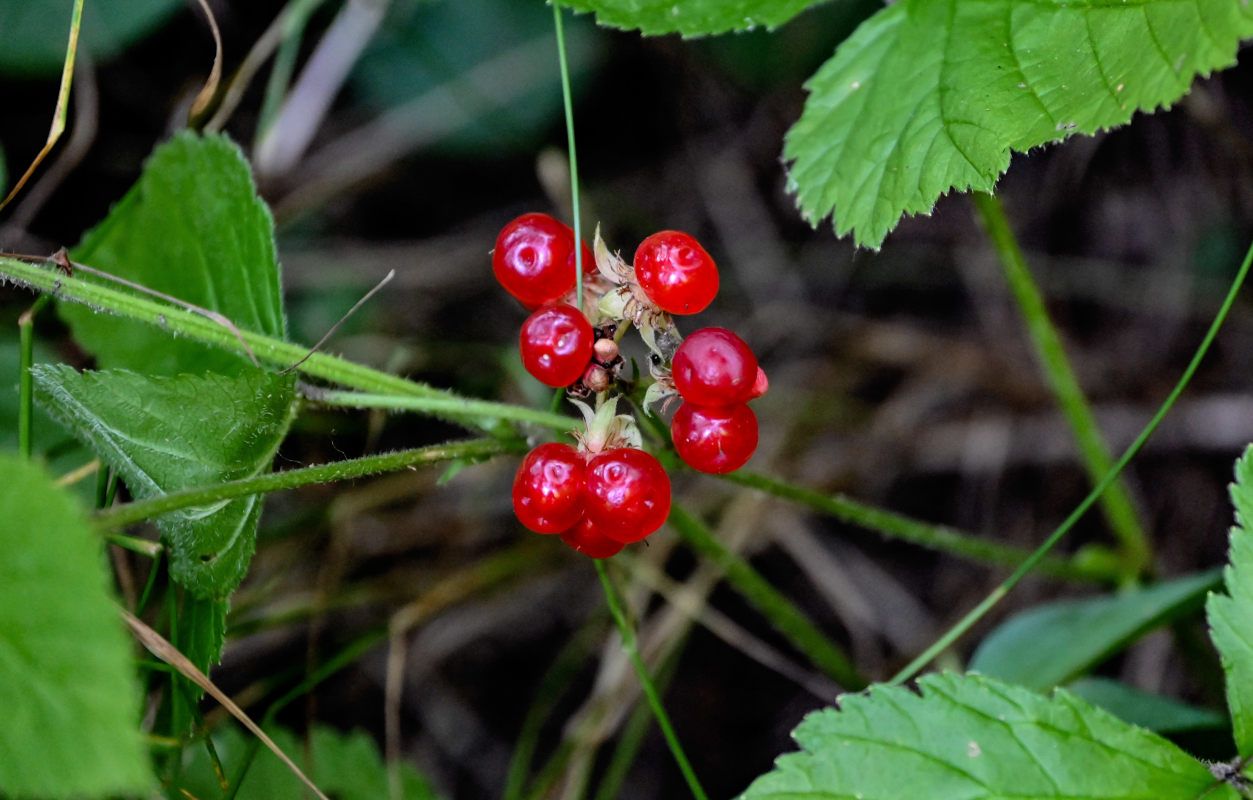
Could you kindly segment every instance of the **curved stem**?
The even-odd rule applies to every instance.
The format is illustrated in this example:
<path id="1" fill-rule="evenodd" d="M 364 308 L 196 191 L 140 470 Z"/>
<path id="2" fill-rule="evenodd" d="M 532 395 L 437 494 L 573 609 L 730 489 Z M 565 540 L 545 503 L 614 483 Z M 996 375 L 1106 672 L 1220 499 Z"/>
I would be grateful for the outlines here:
<path id="1" fill-rule="evenodd" d="M 1253 246 L 1251 244 L 1224 301 L 1192 359 L 1176 384 L 1153 418 L 1110 470 L 1079 505 L 1028 558 L 999 586 L 932 645 L 893 677 L 888 684 L 898 684 L 912 678 L 938 655 L 950 647 L 1037 565 L 1117 478 L 1121 471 L 1140 450 L 1185 389 L 1211 345 L 1232 306 L 1253 262 Z"/>
<path id="2" fill-rule="evenodd" d="M 609 578 L 602 559 L 594 559 L 595 564 L 610 611 L 619 629 L 624 647 L 633 665 L 645 694 L 670 749 L 694 797 L 698 800 L 707 800 L 707 796 L 700 784 L 684 752 L 662 703 L 656 688 L 639 653 L 637 642 L 633 629 L 626 619 L 616 592 Z"/>

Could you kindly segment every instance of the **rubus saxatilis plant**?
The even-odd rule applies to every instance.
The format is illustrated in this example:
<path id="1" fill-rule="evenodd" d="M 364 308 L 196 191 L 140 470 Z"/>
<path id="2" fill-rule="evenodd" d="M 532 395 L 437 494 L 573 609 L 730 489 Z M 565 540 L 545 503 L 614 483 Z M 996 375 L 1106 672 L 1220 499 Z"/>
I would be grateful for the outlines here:
<path id="1" fill-rule="evenodd" d="M 638 329 L 649 348 L 650 380 L 642 404 L 666 406 L 676 394 L 684 399 L 670 427 L 679 458 L 698 471 L 726 474 L 749 461 L 758 443 L 757 419 L 745 403 L 765 392 L 769 382 L 748 345 L 730 330 L 704 327 L 683 341 L 672 316 L 697 313 L 708 307 L 717 294 L 719 279 L 716 262 L 692 235 L 675 230 L 650 235 L 638 246 L 631 266 L 607 247 L 597 231 L 594 246 L 596 270 L 578 287 L 573 230 L 550 216 L 532 212 L 508 222 L 499 233 L 492 256 L 493 272 L 506 290 L 529 308 L 537 297 L 545 300 L 522 324 L 519 355 L 526 370 L 544 385 L 564 389 L 583 415 L 584 427 L 573 434 L 578 448 L 562 443 L 545 443 L 528 452 L 514 478 L 512 497 L 516 517 L 528 528 L 539 533 L 558 533 L 566 544 L 594 558 L 605 558 L 657 531 L 666 520 L 671 504 L 669 477 L 660 462 L 644 449 L 640 427 L 632 415 L 619 413 L 619 401 L 635 381 L 623 381 L 619 342 L 631 327 Z"/>

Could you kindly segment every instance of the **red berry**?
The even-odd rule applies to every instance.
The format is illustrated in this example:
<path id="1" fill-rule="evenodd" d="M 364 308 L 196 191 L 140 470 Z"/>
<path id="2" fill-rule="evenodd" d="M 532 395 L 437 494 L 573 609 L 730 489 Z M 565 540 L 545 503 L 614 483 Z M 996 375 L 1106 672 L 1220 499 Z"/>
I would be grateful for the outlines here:
<path id="1" fill-rule="evenodd" d="M 647 237 L 639 246 L 633 260 L 637 281 L 644 292 L 655 305 L 673 314 L 695 314 L 706 308 L 716 295 L 719 287 L 718 270 L 712 258 L 691 235 L 677 231 L 663 231 Z"/>
<path id="2" fill-rule="evenodd" d="M 685 401 L 675 414 L 671 424 L 671 431 L 676 452 L 684 462 L 698 471 L 716 474 L 724 474 L 740 468 L 751 458 L 758 444 L 758 425 L 754 412 L 745 404 L 722 407 L 697 406 Z"/>
<path id="3" fill-rule="evenodd" d="M 754 399 L 763 395 L 769 390 L 769 380 L 764 370 L 758 365 L 756 376 L 749 399 Z"/>
<path id="4" fill-rule="evenodd" d="M 676 350 L 672 363 L 672 375 L 676 389 L 683 398 L 690 403 L 707 406 L 728 406 L 744 403 L 752 397 L 759 370 L 757 360 L 748 345 L 734 333 L 722 328 L 705 328 L 693 332 Z"/>
<path id="5" fill-rule="evenodd" d="M 553 387 L 565 387 L 580 379 L 594 354 L 594 330 L 582 313 L 570 305 L 547 305 L 535 312 L 523 323 L 520 334 L 520 349 L 523 365 L 530 374 L 546 385 Z"/>
<path id="6" fill-rule="evenodd" d="M 586 472 L 585 512 L 588 523 L 606 537 L 628 543 L 641 540 L 659 528 L 668 516 L 671 502 L 669 478 L 658 460 L 644 451 L 632 448 L 619 448 L 599 453 L 588 462 Z"/>
<path id="7" fill-rule="evenodd" d="M 558 533 L 574 526 L 584 514 L 585 459 L 572 447 L 562 443 L 548 443 L 531 450 L 524 459 L 515 477 L 512 489 L 513 508 L 518 520 L 528 528 L 539 533 Z"/>
<path id="8" fill-rule="evenodd" d="M 561 539 L 572 548 L 593 558 L 605 558 L 615 555 L 624 548 L 626 543 L 605 537 L 585 518 L 573 527 L 561 533 Z"/>
<path id="9" fill-rule="evenodd" d="M 493 270 L 497 279 L 509 293 L 530 308 L 560 299 L 574 287 L 576 274 L 573 230 L 549 215 L 529 212 L 507 223 L 498 235 L 493 253 Z M 582 245 L 584 271 L 594 270 L 594 259 L 587 245 Z"/>

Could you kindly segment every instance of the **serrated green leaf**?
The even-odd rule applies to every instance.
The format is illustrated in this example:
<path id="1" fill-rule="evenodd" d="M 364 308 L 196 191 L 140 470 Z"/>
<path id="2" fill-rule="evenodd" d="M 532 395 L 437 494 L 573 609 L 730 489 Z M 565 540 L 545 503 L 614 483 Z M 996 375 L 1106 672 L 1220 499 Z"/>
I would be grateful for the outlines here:
<path id="1" fill-rule="evenodd" d="M 294 415 L 294 379 L 254 370 L 237 376 L 211 374 L 151 377 L 122 370 L 81 373 L 61 364 L 33 369 L 38 401 L 94 448 L 104 461 L 115 468 L 138 499 L 255 475 L 267 471 Z M 161 516 L 156 522 L 170 548 L 170 574 L 202 599 L 223 599 L 242 581 L 253 551 L 262 498 L 254 496 Z"/>
<path id="2" fill-rule="evenodd" d="M 1227 594 L 1212 594 L 1207 603 L 1207 614 L 1213 641 L 1219 652 L 1226 677 L 1226 691 L 1238 753 L 1242 758 L 1253 754 L 1253 627 L 1250 623 L 1253 618 L 1253 536 L 1249 533 L 1253 522 L 1253 444 L 1236 464 L 1236 481 L 1230 486 L 1230 496 L 1236 512 L 1236 524 L 1231 530 L 1229 563 L 1223 573 Z"/>
<path id="3" fill-rule="evenodd" d="M 1080 698 L 1113 714 L 1124 721 L 1164 735 L 1207 729 L 1220 729 L 1226 726 L 1226 716 L 1213 711 L 1189 705 L 1161 695 L 1143 691 L 1111 679 L 1088 677 L 1069 683 L 1065 688 Z"/>
<path id="4" fill-rule="evenodd" d="M 138 728 L 139 694 L 133 671 L 129 644 L 107 587 L 101 541 L 89 524 L 85 511 L 39 468 L 13 456 L 0 454 L 0 550 L 5 554 L 0 569 L 0 710 L 0 795 L 12 798 L 92 797 L 143 792 L 154 783 Z"/>
<path id="5" fill-rule="evenodd" d="M 967 669 L 1040 691 L 1048 690 L 1083 674 L 1149 631 L 1170 620 L 1200 608 L 1208 591 L 1218 585 L 1221 576 L 1216 570 L 1162 582 L 1141 590 L 1120 594 L 1048 603 L 1016 615 L 985 637 L 972 657 Z"/>
<path id="6" fill-rule="evenodd" d="M 184 131 L 157 149 L 149 159 L 138 182 L 71 254 L 74 260 L 221 314 L 239 327 L 281 338 L 286 335 L 271 214 L 257 195 L 247 163 L 235 145 L 223 136 L 199 136 Z M 246 356 L 190 341 L 141 323 L 95 312 L 84 306 L 66 303 L 59 308 L 80 344 L 95 356 L 101 368 L 120 368 L 162 375 L 209 372 L 236 373 L 252 367 Z"/>
<path id="7" fill-rule="evenodd" d="M 267 731 L 281 749 L 295 760 L 322 791 L 341 800 L 375 800 L 389 796 L 387 771 L 374 740 L 363 731 L 341 733 L 324 725 L 314 725 L 307 762 L 299 756 L 304 747 L 292 733 L 284 729 L 272 729 Z M 303 785 L 277 757 L 264 748 L 259 751 L 236 796 L 240 800 L 301 800 L 308 794 Z M 179 787 L 196 797 L 219 797 L 222 792 L 204 747 L 188 751 Z M 215 749 L 229 776 L 233 776 L 249 745 L 249 739 L 233 725 L 213 734 Z M 435 800 L 438 796 L 427 781 L 410 764 L 401 764 L 400 771 L 402 797 L 406 800 Z M 171 791 L 172 796 L 184 796 L 176 791 Z"/>
<path id="8" fill-rule="evenodd" d="M 717 34 L 732 31 L 746 31 L 761 27 L 775 28 L 824 0 L 559 0 L 561 4 L 579 11 L 594 11 L 599 24 L 630 30 L 638 29 L 645 35 L 676 33 L 691 35 Z"/>
<path id="9" fill-rule="evenodd" d="M 1194 77 L 1234 63 L 1239 40 L 1253 35 L 1253 5 L 1239 0 L 1077 0 L 1073 2 L 1037 2 L 1033 0 L 898 0 L 864 22 L 807 84 L 809 95 L 801 118 L 787 135 L 784 159 L 792 164 L 789 181 L 804 216 L 814 224 L 832 214 L 837 235 L 852 232 L 858 244 L 876 248 L 904 214 L 928 213 L 940 195 L 954 189 L 991 190 L 1012 155 L 1078 133 L 1091 133 L 1128 122 L 1136 111 L 1168 106 L 1185 94 Z"/>
<path id="10" fill-rule="evenodd" d="M 876 686 L 868 694 L 842 696 L 840 711 L 829 709 L 809 714 L 793 734 L 803 751 L 779 757 L 775 770 L 757 779 L 742 796 L 747 800 L 848 800 L 950 800 L 957 798 L 1040 800 L 1095 798 L 1106 800 L 1194 800 L 1216 784 L 1208 769 L 1166 740 L 1128 724 L 1060 689 L 1052 698 L 982 676 L 949 674 L 928 675 L 919 681 L 920 696 L 904 687 Z M 1224 785 L 1204 795 L 1211 800 L 1234 800 L 1236 793 Z"/>
<path id="11" fill-rule="evenodd" d="M 66 51 L 73 0 L 0 0 L 0 31 L 4 32 L 4 47 L 0 49 L 0 71 L 20 75 L 57 74 L 61 71 Z M 185 5 L 179 0 L 110 0 L 106 2 L 89 2 L 84 5 L 79 47 L 99 64 L 119 53 L 129 44 L 150 32 Z"/>

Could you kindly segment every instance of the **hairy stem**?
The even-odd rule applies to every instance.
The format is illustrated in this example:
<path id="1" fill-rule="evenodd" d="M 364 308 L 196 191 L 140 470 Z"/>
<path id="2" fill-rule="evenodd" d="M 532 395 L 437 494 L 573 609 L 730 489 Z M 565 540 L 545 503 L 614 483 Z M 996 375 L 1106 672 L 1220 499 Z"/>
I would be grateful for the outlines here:
<path id="1" fill-rule="evenodd" d="M 798 503 L 847 523 L 878 532 L 888 537 L 971 560 L 997 565 L 1018 566 L 1031 554 L 1027 550 L 986 540 L 945 526 L 927 523 L 883 509 L 873 507 L 841 495 L 829 495 L 755 473 L 738 471 L 720 476 L 728 481 Z M 1055 577 L 1104 583 L 1116 582 L 1118 576 L 1098 566 L 1090 566 L 1054 558 L 1046 558 L 1039 563 L 1040 571 Z"/>
<path id="2" fill-rule="evenodd" d="M 230 499 L 308 485 L 356 478 L 428 464 L 460 459 L 480 459 L 508 452 L 524 452 L 527 444 L 520 440 L 475 439 L 341 461 L 310 467 L 286 470 L 199 488 L 188 489 L 116 506 L 97 512 L 96 521 L 103 530 L 114 530 L 136 522 L 184 509 L 207 505 Z"/>

